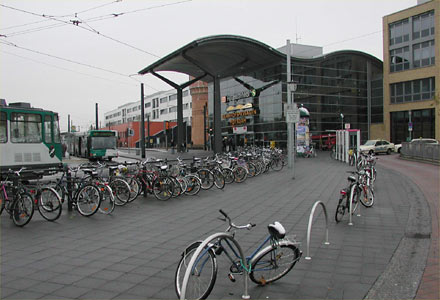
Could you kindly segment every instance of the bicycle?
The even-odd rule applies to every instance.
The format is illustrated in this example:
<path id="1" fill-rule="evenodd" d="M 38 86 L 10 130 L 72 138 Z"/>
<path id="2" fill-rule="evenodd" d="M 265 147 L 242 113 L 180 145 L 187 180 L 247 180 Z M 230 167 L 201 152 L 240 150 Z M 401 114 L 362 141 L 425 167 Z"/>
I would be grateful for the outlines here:
<path id="1" fill-rule="evenodd" d="M 43 186 L 40 182 L 40 178 L 46 173 L 43 171 L 33 171 L 32 173 L 37 177 L 36 184 L 28 184 L 24 185 L 24 187 L 30 195 L 34 197 L 34 205 L 38 210 L 41 216 L 48 221 L 54 221 L 58 219 L 61 215 L 62 211 L 62 204 L 61 199 L 59 195 L 54 188 L 47 186 Z"/>
<path id="2" fill-rule="evenodd" d="M 19 171 L 15 171 L 9 170 L 5 179 L 5 180 L 1 182 L 0 203 L 0 214 L 5 210 L 7 211 L 16 226 L 22 227 L 29 223 L 32 218 L 34 211 L 34 202 L 32 197 L 18 181 L 20 174 L 25 168 L 23 166 Z M 11 189 L 13 197 L 11 199 L 8 194 L 7 189 Z M 14 177 L 12 182 L 8 181 L 10 174 Z"/>
<path id="3" fill-rule="evenodd" d="M 365 180 L 368 176 L 367 172 L 362 171 L 358 172 L 354 171 L 349 171 L 349 173 L 356 174 L 359 176 L 357 178 L 351 174 L 347 179 L 349 183 L 348 187 L 341 190 L 339 199 L 335 214 L 335 220 L 338 224 L 341 221 L 346 211 L 348 211 L 352 215 L 357 210 L 359 202 L 366 207 L 371 207 L 374 202 L 374 195 L 371 189 L 365 184 Z"/>
<path id="4" fill-rule="evenodd" d="M 180 298 L 182 289 L 183 279 L 188 268 L 191 268 L 190 277 L 186 286 L 185 299 L 206 299 L 212 291 L 216 280 L 218 268 L 216 257 L 225 254 L 231 263 L 229 277 L 232 282 L 236 281 L 234 275 L 241 275 L 247 271 L 251 280 L 258 285 L 264 285 L 275 281 L 281 278 L 287 274 L 299 260 L 302 254 L 298 247 L 299 243 L 291 240 L 285 236 L 286 232 L 283 226 L 278 222 L 268 225 L 269 234 L 259 246 L 253 251 L 251 255 L 246 257 L 248 268 L 244 267 L 242 262 L 240 256 L 228 240 L 219 238 L 206 246 L 196 259 L 192 266 L 188 265 L 192 258 L 195 252 L 202 242 L 198 241 L 193 243 L 184 251 L 176 269 L 175 280 L 175 288 L 177 296 Z M 228 223 L 228 227 L 225 232 L 228 233 L 233 229 L 250 229 L 256 225 L 251 223 L 244 225 L 235 225 L 224 211 L 218 210 L 225 217 L 219 219 Z"/>

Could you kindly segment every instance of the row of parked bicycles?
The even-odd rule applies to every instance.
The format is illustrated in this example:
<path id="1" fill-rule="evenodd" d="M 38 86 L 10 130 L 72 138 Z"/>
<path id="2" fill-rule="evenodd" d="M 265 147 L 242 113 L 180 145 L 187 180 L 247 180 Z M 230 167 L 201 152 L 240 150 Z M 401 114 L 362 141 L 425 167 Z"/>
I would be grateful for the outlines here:
<path id="1" fill-rule="evenodd" d="M 257 176 L 270 170 L 280 171 L 287 162 L 281 150 L 265 148 L 250 148 L 242 152 L 217 154 L 214 157 L 170 160 L 163 160 L 151 158 L 141 162 L 110 163 L 95 162 L 72 167 L 66 166 L 62 169 L 37 171 L 27 170 L 23 168 L 17 171 L 10 170 L 7 174 L 2 174 L 2 180 L 0 184 L 0 214 L 5 210 L 16 226 L 24 226 L 31 221 L 34 211 L 38 210 L 42 217 L 49 221 L 56 221 L 61 215 L 64 202 L 68 202 L 69 208 L 76 209 L 80 215 L 89 217 L 98 212 L 105 214 L 111 214 L 117 206 L 123 206 L 133 201 L 142 194 L 146 197 L 149 193 L 159 200 L 164 201 L 183 195 L 196 195 L 202 190 L 208 190 L 214 187 L 222 190 L 227 184 L 244 182 L 248 178 Z"/>
<path id="2" fill-rule="evenodd" d="M 348 183 L 346 187 L 340 191 L 340 195 L 337 206 L 335 216 L 335 221 L 339 223 L 343 218 L 345 214 L 349 215 L 351 221 L 351 216 L 356 212 L 360 203 L 365 207 L 372 207 L 374 203 L 374 184 L 376 179 L 377 173 L 375 166 L 377 158 L 372 154 L 361 154 L 358 156 L 353 156 L 353 159 L 350 159 L 350 165 L 356 167 L 356 171 L 346 171 L 351 174 L 347 177 Z"/>

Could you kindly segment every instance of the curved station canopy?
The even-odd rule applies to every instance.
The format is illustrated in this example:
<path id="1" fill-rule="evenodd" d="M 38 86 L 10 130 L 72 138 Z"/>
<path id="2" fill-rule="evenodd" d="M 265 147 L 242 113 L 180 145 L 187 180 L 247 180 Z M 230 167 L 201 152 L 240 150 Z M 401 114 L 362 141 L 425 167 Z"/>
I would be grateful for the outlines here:
<path id="1" fill-rule="evenodd" d="M 194 41 L 184 46 L 140 71 L 139 74 L 155 73 L 161 71 L 171 71 L 184 73 L 196 78 L 208 75 L 212 75 L 202 79 L 206 82 L 212 82 L 214 77 L 223 78 L 258 69 L 268 65 L 281 62 L 285 57 L 282 53 L 258 41 L 244 37 L 228 35 L 219 35 L 202 38 Z"/>

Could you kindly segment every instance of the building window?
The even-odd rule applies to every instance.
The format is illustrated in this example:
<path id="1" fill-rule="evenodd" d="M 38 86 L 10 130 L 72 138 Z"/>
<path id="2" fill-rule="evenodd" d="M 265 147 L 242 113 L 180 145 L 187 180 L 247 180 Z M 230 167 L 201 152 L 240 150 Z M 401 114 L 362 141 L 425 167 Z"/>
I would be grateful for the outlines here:
<path id="1" fill-rule="evenodd" d="M 395 83 L 390 85 L 391 102 L 392 104 L 417 101 L 428 100 L 434 98 L 435 92 L 435 77 L 430 77 L 432 78 L 427 78 L 410 81 Z"/>
<path id="2" fill-rule="evenodd" d="M 145 108 L 151 107 L 151 102 L 147 102 L 146 104 L 145 102 Z"/>
<path id="3" fill-rule="evenodd" d="M 7 117 L 6 112 L 0 112 L 0 143 L 6 143 L 7 141 Z"/>
<path id="4" fill-rule="evenodd" d="M 158 98 L 155 98 L 151 101 L 153 101 L 153 108 L 159 107 L 158 106 Z"/>
<path id="5" fill-rule="evenodd" d="M 167 109 L 161 109 L 160 111 L 160 115 L 168 114 L 167 113 Z"/>
<path id="6" fill-rule="evenodd" d="M 169 101 L 176 100 L 177 100 L 177 94 L 174 94 L 169 96 Z"/>
<path id="7" fill-rule="evenodd" d="M 435 63 L 435 44 L 434 40 L 430 40 L 432 41 L 428 41 L 416 44 L 413 45 L 413 62 L 414 68 L 422 67 L 432 65 L 436 64 Z"/>
<path id="8" fill-rule="evenodd" d="M 407 47 L 397 48 L 399 49 L 390 50 L 390 72 L 400 71 L 409 69 L 410 65 L 409 61 L 410 57 L 409 46 L 405 46 Z"/>
<path id="9" fill-rule="evenodd" d="M 416 16 L 412 17 L 413 23 L 413 40 L 420 38 L 426 37 L 432 35 L 434 35 L 434 30 L 435 26 L 434 21 L 434 11 L 432 11 Z"/>
<path id="10" fill-rule="evenodd" d="M 389 25 L 390 45 L 393 45 L 409 41 L 409 35 L 410 31 L 409 20 L 405 19 L 400 21 L 393 23 Z"/>
<path id="11" fill-rule="evenodd" d="M 182 96 L 184 97 L 188 96 L 189 92 L 190 91 L 187 90 L 183 91 L 183 95 Z"/>
<path id="12" fill-rule="evenodd" d="M 186 110 L 189 108 L 189 103 L 187 103 L 183 105 L 183 109 Z"/>
<path id="13" fill-rule="evenodd" d="M 164 97 L 160 98 L 160 103 L 163 104 L 161 103 L 166 103 L 168 98 L 167 97 Z"/>
<path id="14" fill-rule="evenodd" d="M 169 108 L 169 113 L 176 112 L 177 112 L 177 106 L 176 106 Z"/>

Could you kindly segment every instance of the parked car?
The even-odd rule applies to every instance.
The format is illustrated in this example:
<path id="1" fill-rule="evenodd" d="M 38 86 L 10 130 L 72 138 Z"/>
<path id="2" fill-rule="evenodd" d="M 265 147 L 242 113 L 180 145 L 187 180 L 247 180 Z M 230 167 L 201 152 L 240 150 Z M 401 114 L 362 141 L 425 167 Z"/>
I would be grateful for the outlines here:
<path id="1" fill-rule="evenodd" d="M 394 151 L 395 147 L 395 145 L 385 140 L 368 140 L 365 144 L 360 146 L 360 151 L 364 153 L 368 153 L 375 154 L 384 153 L 389 154 Z"/>
<path id="2" fill-rule="evenodd" d="M 431 138 L 418 138 L 416 139 L 412 139 L 410 143 L 413 144 L 438 144 L 440 143 L 436 140 Z M 395 144 L 395 152 L 400 153 L 400 152 L 402 145 L 403 144 Z"/>

